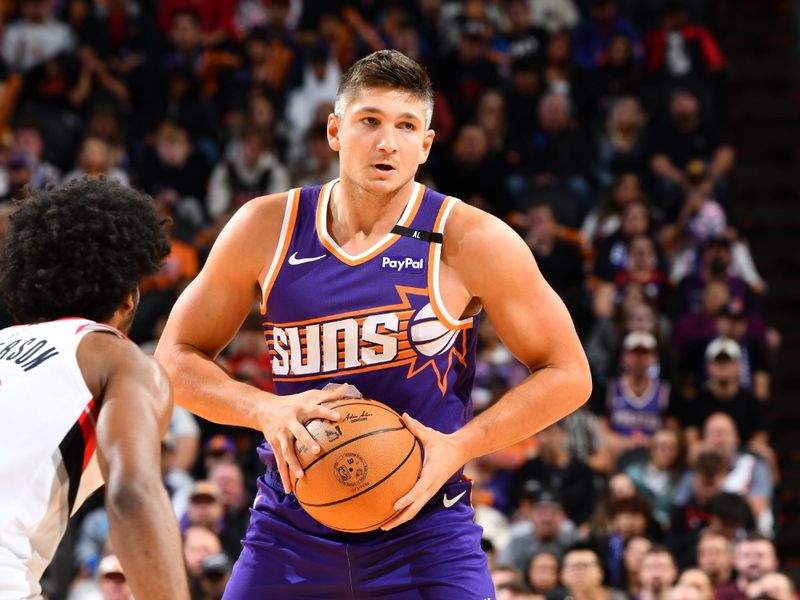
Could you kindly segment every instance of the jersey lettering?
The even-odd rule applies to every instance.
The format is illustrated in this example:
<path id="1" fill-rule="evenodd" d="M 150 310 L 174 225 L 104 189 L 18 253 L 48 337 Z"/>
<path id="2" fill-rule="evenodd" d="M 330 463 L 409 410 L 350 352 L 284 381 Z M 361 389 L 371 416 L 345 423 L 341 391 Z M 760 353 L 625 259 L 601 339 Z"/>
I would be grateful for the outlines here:
<path id="1" fill-rule="evenodd" d="M 293 375 L 308 375 L 333 372 L 368 365 L 388 363 L 397 357 L 399 322 L 397 314 L 392 312 L 367 316 L 361 323 L 355 318 L 346 318 L 319 324 L 279 327 L 272 327 L 273 372 L 276 376 Z"/>
<path id="2" fill-rule="evenodd" d="M 45 340 L 38 340 L 35 338 L 30 338 L 23 341 L 18 339 L 10 342 L 4 345 L 0 343 L 0 360 L 5 360 L 21 366 L 23 370 L 27 372 L 41 364 L 50 358 L 58 354 L 58 352 L 54 346 L 44 349 L 49 343 Z"/>

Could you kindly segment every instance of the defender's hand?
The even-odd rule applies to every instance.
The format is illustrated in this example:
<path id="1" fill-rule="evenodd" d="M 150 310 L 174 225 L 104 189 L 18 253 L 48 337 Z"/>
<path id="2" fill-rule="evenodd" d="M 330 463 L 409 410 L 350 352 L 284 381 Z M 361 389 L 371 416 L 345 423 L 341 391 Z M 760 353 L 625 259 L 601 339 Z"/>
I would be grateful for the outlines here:
<path id="1" fill-rule="evenodd" d="M 401 511 L 380 528 L 384 530 L 389 530 L 413 518 L 419 511 L 457 470 L 462 467 L 466 459 L 461 447 L 455 440 L 452 435 L 444 434 L 426 426 L 404 413 L 402 418 L 407 427 L 412 432 L 422 445 L 424 450 L 424 460 L 418 480 L 409 492 L 395 503 L 394 509 Z"/>
<path id="2" fill-rule="evenodd" d="M 303 424 L 308 421 L 319 418 L 335 422 L 341 418 L 339 413 L 321 405 L 321 403 L 348 397 L 353 389 L 345 384 L 334 389 L 326 390 L 309 390 L 296 395 L 280 396 L 263 404 L 257 418 L 259 427 L 273 451 L 285 492 L 289 494 L 293 491 L 292 477 L 302 478 L 303 471 L 295 453 L 295 439 L 315 454 L 319 452 L 320 448 Z"/>

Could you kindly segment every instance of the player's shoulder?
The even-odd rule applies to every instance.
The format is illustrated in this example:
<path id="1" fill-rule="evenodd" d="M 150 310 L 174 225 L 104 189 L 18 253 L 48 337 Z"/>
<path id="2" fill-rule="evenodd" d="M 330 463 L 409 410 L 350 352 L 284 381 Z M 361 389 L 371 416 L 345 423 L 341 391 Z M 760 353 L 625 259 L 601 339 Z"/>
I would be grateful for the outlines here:
<path id="1" fill-rule="evenodd" d="M 249 223 L 271 223 L 282 216 L 286 209 L 289 199 L 291 190 L 257 197 L 245 203 L 232 218 Z"/>
<path id="2" fill-rule="evenodd" d="M 109 379 L 120 373 L 149 382 L 165 393 L 169 391 L 169 384 L 163 369 L 154 358 L 146 353 L 129 339 L 115 335 L 109 331 L 99 330 L 86 334 L 80 342 L 77 355 L 78 363 L 87 385 L 96 397 L 100 396 Z"/>
<path id="3" fill-rule="evenodd" d="M 458 200 L 454 204 L 445 224 L 444 235 L 445 252 L 456 247 L 461 251 L 481 253 L 491 249 L 510 245 L 516 247 L 525 246 L 524 242 L 518 234 L 506 223 L 501 219 L 481 209 Z"/>

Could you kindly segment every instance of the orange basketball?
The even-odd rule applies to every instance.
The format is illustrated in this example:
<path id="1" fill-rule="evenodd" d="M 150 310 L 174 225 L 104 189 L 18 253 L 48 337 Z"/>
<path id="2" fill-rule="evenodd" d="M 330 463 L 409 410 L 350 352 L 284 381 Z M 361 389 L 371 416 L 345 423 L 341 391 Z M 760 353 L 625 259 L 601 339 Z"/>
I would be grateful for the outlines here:
<path id="1" fill-rule="evenodd" d="M 306 423 L 307 429 L 320 446 L 320 452 L 315 455 L 306 447 L 296 444 L 297 455 L 305 475 L 295 482 L 295 496 L 306 511 L 319 522 L 331 528 L 347 532 L 364 532 L 377 529 L 395 514 L 393 504 L 412 488 L 418 477 L 422 462 L 421 446 L 394 410 L 379 401 L 360 398 L 345 398 L 324 404 L 340 413 L 341 418 L 338 422 L 316 419 Z"/>

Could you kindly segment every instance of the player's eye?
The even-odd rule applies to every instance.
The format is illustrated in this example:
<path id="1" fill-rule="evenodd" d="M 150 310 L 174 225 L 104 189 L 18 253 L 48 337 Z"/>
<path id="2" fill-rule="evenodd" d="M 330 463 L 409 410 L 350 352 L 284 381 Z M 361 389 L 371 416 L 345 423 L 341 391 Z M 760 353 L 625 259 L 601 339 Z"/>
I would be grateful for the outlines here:
<path id="1" fill-rule="evenodd" d="M 369 126 L 374 126 L 378 124 L 378 120 L 376 118 L 372 117 L 366 117 L 362 119 L 363 123 Z"/>

